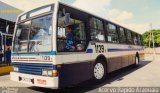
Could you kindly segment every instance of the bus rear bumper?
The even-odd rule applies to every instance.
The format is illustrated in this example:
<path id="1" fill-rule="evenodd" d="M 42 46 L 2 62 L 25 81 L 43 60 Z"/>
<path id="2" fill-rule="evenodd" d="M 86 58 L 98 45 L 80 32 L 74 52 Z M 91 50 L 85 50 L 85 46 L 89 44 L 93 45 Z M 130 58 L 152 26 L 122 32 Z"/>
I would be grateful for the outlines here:
<path id="1" fill-rule="evenodd" d="M 11 72 L 10 75 L 10 79 L 17 82 L 24 83 L 28 84 L 32 86 L 43 87 L 55 89 L 58 89 L 58 77 L 52 77 L 42 76 L 34 75 L 26 74 L 15 72 Z"/>

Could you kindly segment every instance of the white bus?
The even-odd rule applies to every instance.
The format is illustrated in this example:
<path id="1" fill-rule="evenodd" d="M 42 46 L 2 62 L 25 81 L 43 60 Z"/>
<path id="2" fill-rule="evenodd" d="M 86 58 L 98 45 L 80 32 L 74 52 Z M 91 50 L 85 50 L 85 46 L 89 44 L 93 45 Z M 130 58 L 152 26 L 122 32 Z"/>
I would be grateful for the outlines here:
<path id="1" fill-rule="evenodd" d="M 14 34 L 12 50 L 12 65 L 14 66 L 14 70 L 11 74 L 11 80 L 24 83 L 30 84 L 33 86 L 45 87 L 50 88 L 55 88 L 66 87 L 72 85 L 77 84 L 83 81 L 91 79 L 98 82 L 103 81 L 107 77 L 107 73 L 117 70 L 130 65 L 138 65 L 143 58 L 143 48 L 142 39 L 141 35 L 124 27 L 87 12 L 81 10 L 60 2 L 58 2 L 53 4 L 47 5 L 27 12 L 20 15 L 17 20 Z"/>

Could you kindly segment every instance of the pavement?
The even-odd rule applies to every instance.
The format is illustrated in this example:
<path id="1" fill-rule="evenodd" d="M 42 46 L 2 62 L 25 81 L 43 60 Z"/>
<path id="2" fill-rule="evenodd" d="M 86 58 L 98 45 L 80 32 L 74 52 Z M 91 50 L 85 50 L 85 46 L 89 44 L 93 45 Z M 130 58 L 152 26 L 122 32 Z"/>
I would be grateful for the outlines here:
<path id="1" fill-rule="evenodd" d="M 129 71 L 125 71 L 119 74 L 121 74 L 121 77 L 116 77 L 116 79 L 115 80 L 111 79 L 113 80 L 108 84 L 107 84 L 102 87 L 120 87 L 118 86 L 123 87 L 160 87 L 160 61 L 143 61 L 145 62 L 141 63 L 139 67 L 131 69 L 125 69 Z"/>
<path id="2" fill-rule="evenodd" d="M 30 85 L 20 83 L 16 82 L 10 80 L 10 75 L 8 74 L 4 75 L 1 75 L 0 78 L 0 87 L 29 87 Z"/>
<path id="3" fill-rule="evenodd" d="M 103 83 L 95 84 L 89 81 L 82 82 L 81 84 L 76 85 L 73 87 L 62 89 L 56 90 L 44 88 L 34 87 L 30 86 L 30 85 L 18 83 L 10 80 L 10 75 L 6 75 L 0 76 L 0 87 L 20 87 L 22 88 L 18 88 L 21 92 L 17 92 L 20 93 L 21 93 L 23 90 L 23 93 L 30 93 L 28 92 L 35 93 L 51 93 L 49 92 L 56 93 L 74 93 L 81 92 L 94 93 L 98 93 L 98 90 L 103 87 L 160 87 L 160 55 L 153 57 L 153 55 L 151 55 L 145 57 L 145 61 L 141 62 L 139 66 L 136 67 L 132 66 L 126 68 L 113 72 L 108 75 L 109 78 L 104 81 Z M 160 91 L 158 92 L 159 93 L 160 93 Z"/>

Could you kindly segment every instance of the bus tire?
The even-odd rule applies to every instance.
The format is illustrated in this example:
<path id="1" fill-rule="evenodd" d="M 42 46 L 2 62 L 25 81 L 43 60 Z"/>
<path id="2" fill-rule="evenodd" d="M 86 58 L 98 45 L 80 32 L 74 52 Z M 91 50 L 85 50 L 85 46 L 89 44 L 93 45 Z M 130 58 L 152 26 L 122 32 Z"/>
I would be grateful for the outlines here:
<path id="1" fill-rule="evenodd" d="M 93 67 L 93 79 L 95 83 L 99 83 L 103 82 L 106 78 L 107 73 L 105 61 L 101 59 L 100 61 L 100 59 L 96 61 Z"/>
<path id="2" fill-rule="evenodd" d="M 135 66 L 138 66 L 139 64 L 139 60 L 140 62 L 139 58 L 139 54 L 136 54 L 135 61 Z"/>

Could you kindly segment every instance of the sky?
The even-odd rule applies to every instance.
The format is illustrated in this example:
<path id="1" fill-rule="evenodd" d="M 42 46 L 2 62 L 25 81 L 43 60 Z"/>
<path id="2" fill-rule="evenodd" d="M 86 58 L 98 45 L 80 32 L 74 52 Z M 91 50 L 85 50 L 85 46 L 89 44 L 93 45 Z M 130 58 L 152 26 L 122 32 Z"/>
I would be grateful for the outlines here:
<path id="1" fill-rule="evenodd" d="M 114 22 L 130 29 L 142 34 L 143 33 L 146 31 L 150 30 L 151 28 L 150 24 L 152 24 L 152 28 L 155 29 L 160 29 L 160 10 L 159 12 L 160 6 L 160 0 L 60 0 L 60 1 L 68 4 L 79 8 L 83 10 L 87 11 L 104 18 L 106 19 Z M 0 0 L 1 1 L 8 4 L 13 6 L 24 11 L 30 10 L 30 9 L 38 7 L 44 5 L 49 4 L 58 0 Z"/>

